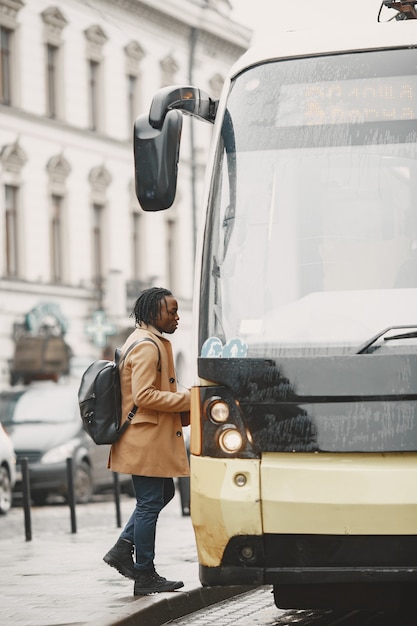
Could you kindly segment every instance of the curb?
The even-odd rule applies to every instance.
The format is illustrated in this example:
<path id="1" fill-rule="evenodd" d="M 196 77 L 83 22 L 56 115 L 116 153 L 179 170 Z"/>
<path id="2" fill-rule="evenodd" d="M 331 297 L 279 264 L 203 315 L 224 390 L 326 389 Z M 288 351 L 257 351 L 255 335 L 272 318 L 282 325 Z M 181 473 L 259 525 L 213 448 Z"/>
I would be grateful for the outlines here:
<path id="1" fill-rule="evenodd" d="M 171 620 L 180 618 L 212 605 L 256 589 L 256 586 L 231 586 L 227 587 L 202 587 L 186 592 L 176 592 L 156 594 L 143 597 L 135 601 L 130 605 L 126 607 L 126 614 L 122 617 L 113 617 L 106 621 L 102 619 L 88 622 L 88 626 L 162 626 Z"/>

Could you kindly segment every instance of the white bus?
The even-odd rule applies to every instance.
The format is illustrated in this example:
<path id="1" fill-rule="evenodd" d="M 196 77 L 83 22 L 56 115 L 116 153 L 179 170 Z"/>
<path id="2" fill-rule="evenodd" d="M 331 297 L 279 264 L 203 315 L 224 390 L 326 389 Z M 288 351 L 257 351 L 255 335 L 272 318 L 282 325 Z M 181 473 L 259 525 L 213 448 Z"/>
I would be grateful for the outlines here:
<path id="1" fill-rule="evenodd" d="M 231 69 L 218 102 L 193 86 L 165 88 L 155 95 L 149 114 L 138 118 L 135 127 L 136 188 L 139 201 L 145 210 L 166 209 L 174 200 L 183 112 L 214 124 L 203 207 L 205 221 L 198 246 L 195 293 L 197 383 L 192 391 L 191 446 L 191 513 L 197 544 L 202 585 L 272 585 L 277 607 L 396 607 L 415 594 L 417 579 L 417 20 L 404 18 L 374 25 L 315 33 L 307 31 L 278 34 L 274 43 L 249 50 Z M 415 18 L 415 3 L 386 3 L 398 11 L 398 17 Z"/>

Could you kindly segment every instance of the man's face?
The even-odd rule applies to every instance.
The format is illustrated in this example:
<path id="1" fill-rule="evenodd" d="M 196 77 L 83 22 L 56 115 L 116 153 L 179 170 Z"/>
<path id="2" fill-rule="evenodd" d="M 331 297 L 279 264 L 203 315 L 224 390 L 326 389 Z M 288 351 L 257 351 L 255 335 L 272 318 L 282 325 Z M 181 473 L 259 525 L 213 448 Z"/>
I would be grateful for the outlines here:
<path id="1" fill-rule="evenodd" d="M 155 328 L 161 332 L 172 334 L 177 329 L 179 317 L 178 312 L 178 304 L 176 299 L 172 296 L 167 296 L 161 300 L 161 310 L 158 316 L 155 320 L 154 323 Z"/>

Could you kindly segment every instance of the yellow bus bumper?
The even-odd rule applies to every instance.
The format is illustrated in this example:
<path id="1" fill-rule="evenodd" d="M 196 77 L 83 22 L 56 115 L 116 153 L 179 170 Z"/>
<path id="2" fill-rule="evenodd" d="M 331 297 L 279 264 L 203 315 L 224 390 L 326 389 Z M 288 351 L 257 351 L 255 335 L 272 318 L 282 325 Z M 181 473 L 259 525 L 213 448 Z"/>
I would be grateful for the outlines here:
<path id="1" fill-rule="evenodd" d="M 191 456 L 191 513 L 197 544 L 200 565 L 219 568 L 228 542 L 235 536 L 314 535 L 388 535 L 417 535 L 417 454 L 277 454 L 263 454 L 262 460 L 230 459 L 219 459 Z"/>

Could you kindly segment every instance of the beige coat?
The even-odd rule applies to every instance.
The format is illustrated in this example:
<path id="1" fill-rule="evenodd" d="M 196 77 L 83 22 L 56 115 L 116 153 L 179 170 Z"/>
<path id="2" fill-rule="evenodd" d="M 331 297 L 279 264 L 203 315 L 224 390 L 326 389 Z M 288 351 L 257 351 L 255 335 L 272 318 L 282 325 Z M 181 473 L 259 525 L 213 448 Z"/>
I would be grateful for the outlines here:
<path id="1" fill-rule="evenodd" d="M 159 356 L 156 346 L 149 341 L 142 342 L 131 350 L 122 364 L 120 373 L 122 397 L 122 414 L 124 420 L 134 404 L 139 407 L 128 429 L 111 448 L 108 465 L 113 471 L 136 475 L 166 477 L 189 476 L 189 468 L 183 435 L 180 413 L 190 410 L 190 390 L 177 391 L 171 342 L 152 326 L 137 328 L 128 338 L 122 348 L 122 355 L 133 342 L 146 337 L 152 339 L 159 347 Z"/>

